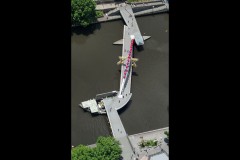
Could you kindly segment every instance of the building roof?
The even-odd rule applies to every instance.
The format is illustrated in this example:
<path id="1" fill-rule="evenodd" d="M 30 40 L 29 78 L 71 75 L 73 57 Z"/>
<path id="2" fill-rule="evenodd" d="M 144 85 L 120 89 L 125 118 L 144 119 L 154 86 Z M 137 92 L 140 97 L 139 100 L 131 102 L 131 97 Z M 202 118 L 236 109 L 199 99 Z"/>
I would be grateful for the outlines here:
<path id="1" fill-rule="evenodd" d="M 83 102 L 82 103 L 83 108 L 90 108 L 91 113 L 95 113 L 98 112 L 98 108 L 97 103 L 95 99 L 91 100 L 90 100 Z"/>
<path id="2" fill-rule="evenodd" d="M 149 157 L 145 156 L 144 156 L 139 160 L 149 160 Z"/>
<path id="3" fill-rule="evenodd" d="M 169 160 L 169 157 L 163 152 L 161 153 L 150 157 L 150 160 Z"/>

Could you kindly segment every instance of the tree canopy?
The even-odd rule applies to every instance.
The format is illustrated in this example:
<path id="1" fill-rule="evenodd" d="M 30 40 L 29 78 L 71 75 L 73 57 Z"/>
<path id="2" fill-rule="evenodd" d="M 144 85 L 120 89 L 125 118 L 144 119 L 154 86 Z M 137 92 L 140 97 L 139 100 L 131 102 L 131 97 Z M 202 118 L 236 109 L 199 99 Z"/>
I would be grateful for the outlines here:
<path id="1" fill-rule="evenodd" d="M 96 147 L 92 148 L 82 145 L 80 145 L 72 149 L 72 160 L 118 160 L 120 159 L 122 150 L 121 150 L 119 142 L 114 139 L 115 138 L 108 136 L 110 137 L 99 137 L 97 140 Z"/>
<path id="2" fill-rule="evenodd" d="M 167 131 L 165 131 L 164 134 L 167 135 L 168 140 L 169 138 L 169 132 Z"/>
<path id="3" fill-rule="evenodd" d="M 96 4 L 94 0 L 71 0 L 71 16 L 72 24 L 75 25 L 79 25 L 85 27 L 87 26 L 96 19 L 97 16 L 95 8 L 96 8 Z"/>

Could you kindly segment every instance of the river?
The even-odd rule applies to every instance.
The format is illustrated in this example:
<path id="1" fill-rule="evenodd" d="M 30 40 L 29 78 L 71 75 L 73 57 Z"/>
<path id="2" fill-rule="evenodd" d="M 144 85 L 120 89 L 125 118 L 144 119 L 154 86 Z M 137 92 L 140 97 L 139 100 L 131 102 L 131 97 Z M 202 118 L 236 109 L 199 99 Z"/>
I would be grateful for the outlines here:
<path id="1" fill-rule="evenodd" d="M 123 20 L 103 23 L 93 25 L 86 29 L 76 28 L 72 30 L 71 43 L 71 101 L 71 116 L 72 130 L 71 128 L 72 145 L 85 144 L 86 145 L 95 143 L 98 136 L 105 136 L 110 135 L 110 130 L 107 122 L 106 115 L 100 115 L 94 116 L 84 110 L 77 105 L 81 102 L 94 98 L 96 94 L 107 92 L 115 90 L 119 90 L 120 66 L 117 66 L 118 56 L 121 56 L 122 46 L 112 45 L 112 43 L 122 38 L 123 34 Z M 134 48 L 134 57 L 139 59 L 137 66 L 133 71 L 131 91 L 134 94 L 126 107 L 119 111 L 120 116 L 126 131 L 129 135 L 169 126 L 169 115 L 168 111 L 169 103 L 169 35 L 169 17 L 168 12 L 154 15 L 141 17 L 136 18 L 142 35 L 151 36 L 145 43 L 142 49 Z"/>

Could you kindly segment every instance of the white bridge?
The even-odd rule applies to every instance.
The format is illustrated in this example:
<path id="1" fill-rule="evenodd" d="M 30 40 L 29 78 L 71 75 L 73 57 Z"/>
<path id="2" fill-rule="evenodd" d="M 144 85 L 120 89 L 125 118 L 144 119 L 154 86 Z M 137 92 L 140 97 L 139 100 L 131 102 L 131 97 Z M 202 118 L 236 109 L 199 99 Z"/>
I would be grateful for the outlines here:
<path id="1" fill-rule="evenodd" d="M 121 65 L 120 88 L 118 92 L 112 91 L 114 92 L 110 92 L 103 94 L 97 95 L 98 98 L 83 102 L 80 105 L 82 108 L 87 109 L 92 113 L 107 113 L 108 118 L 111 128 L 113 136 L 120 142 L 122 150 L 122 156 L 124 160 L 132 160 L 137 157 L 134 153 L 133 149 L 129 140 L 126 132 L 119 116 L 117 110 L 125 106 L 130 100 L 132 95 L 131 91 L 131 87 L 132 67 L 136 67 L 137 58 L 133 58 L 133 47 L 134 43 L 137 45 L 143 45 L 146 39 L 150 38 L 150 36 L 142 36 L 137 23 L 131 7 L 130 5 L 120 6 L 119 9 L 121 14 L 124 20 L 127 25 L 124 25 L 123 35 L 123 39 L 119 40 L 116 44 L 123 44 L 122 51 L 122 56 L 119 57 L 119 62 L 116 64 Z M 102 98 L 99 103 L 99 98 L 103 95 L 107 95 Z"/>

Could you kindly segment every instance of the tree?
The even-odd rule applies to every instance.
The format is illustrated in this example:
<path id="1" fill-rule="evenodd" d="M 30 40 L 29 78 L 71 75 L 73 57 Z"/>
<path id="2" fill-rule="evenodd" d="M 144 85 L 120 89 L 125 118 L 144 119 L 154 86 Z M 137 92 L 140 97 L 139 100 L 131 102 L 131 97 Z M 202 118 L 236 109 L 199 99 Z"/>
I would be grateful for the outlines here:
<path id="1" fill-rule="evenodd" d="M 119 142 L 117 141 L 112 137 L 99 137 L 96 144 L 97 146 L 93 148 L 90 148 L 86 146 L 82 145 L 80 145 L 72 149 L 72 160 L 118 160 L 120 159 L 122 150 L 121 150 Z"/>
<path id="2" fill-rule="evenodd" d="M 87 26 L 95 20 L 97 15 L 96 12 L 95 7 L 96 9 L 96 4 L 94 0 L 71 0 L 71 16 L 72 24 L 77 25 L 79 25 L 85 27 Z"/>
<path id="3" fill-rule="evenodd" d="M 119 145 L 120 145 L 118 141 L 117 141 L 112 137 L 99 137 L 97 141 L 97 147 L 96 147 L 100 153 L 100 155 L 103 155 L 105 159 L 114 160 L 119 160 L 121 155 L 121 149 Z"/>
<path id="4" fill-rule="evenodd" d="M 169 138 L 169 132 L 167 131 L 165 131 L 164 134 L 167 135 L 168 140 Z"/>

